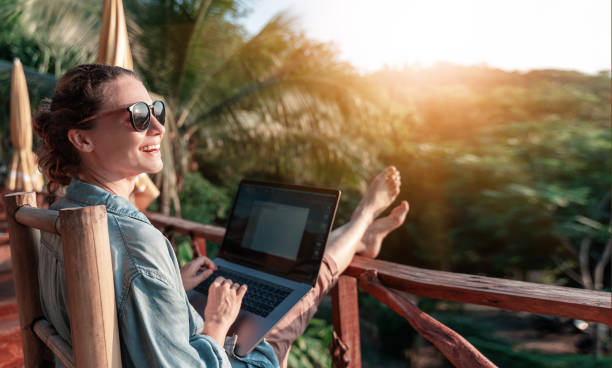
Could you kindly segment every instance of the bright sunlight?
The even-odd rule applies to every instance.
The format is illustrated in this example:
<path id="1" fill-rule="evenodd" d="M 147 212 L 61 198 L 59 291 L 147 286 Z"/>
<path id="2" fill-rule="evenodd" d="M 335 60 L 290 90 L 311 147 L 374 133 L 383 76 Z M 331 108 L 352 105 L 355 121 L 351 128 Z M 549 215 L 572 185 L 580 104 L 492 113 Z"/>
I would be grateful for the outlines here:
<path id="1" fill-rule="evenodd" d="M 253 11 L 244 22 L 250 32 L 255 33 L 277 12 L 286 10 L 297 19 L 303 31 L 309 36 L 322 41 L 332 41 L 337 45 L 342 57 L 363 71 L 372 71 L 385 65 L 396 66 L 419 64 L 426 66 L 442 61 L 466 65 L 483 64 L 509 70 L 552 68 L 571 69 L 591 73 L 610 68 L 610 1 L 544 1 L 492 1 L 480 0 L 452 1 L 438 0 L 416 1 L 383 0 L 374 2 L 365 0 L 331 1 L 264 0 L 252 4 Z"/>

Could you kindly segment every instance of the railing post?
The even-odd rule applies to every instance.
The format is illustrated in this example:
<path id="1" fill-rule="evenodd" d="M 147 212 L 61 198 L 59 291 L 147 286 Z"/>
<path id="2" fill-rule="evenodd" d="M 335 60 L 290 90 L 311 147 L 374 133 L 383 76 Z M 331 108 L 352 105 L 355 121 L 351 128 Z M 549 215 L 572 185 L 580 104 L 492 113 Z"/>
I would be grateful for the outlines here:
<path id="1" fill-rule="evenodd" d="M 361 368 L 361 359 L 360 336 L 357 282 L 355 278 L 341 275 L 338 280 L 337 284 L 332 290 L 332 297 L 333 319 L 334 333 L 330 349 L 332 356 L 332 365 L 336 368 Z"/>
<path id="2" fill-rule="evenodd" d="M 66 278 L 66 285 L 71 323 L 71 334 L 75 367 L 121 367 L 121 363 L 117 315 L 112 265 L 106 211 L 106 207 L 102 206 L 63 209 L 59 211 Z"/>
<path id="3" fill-rule="evenodd" d="M 19 317 L 25 363 L 27 368 L 45 366 L 44 362 L 52 355 L 46 347 L 35 335 L 32 326 L 35 321 L 43 316 L 40 300 L 38 277 L 38 255 L 39 231 L 16 222 L 15 213 L 21 206 L 29 206 L 36 207 L 36 195 L 33 191 L 29 193 L 16 193 L 5 195 L 5 202 L 10 238 L 11 260 L 17 301 L 19 306 Z"/>
<path id="4" fill-rule="evenodd" d="M 193 235 L 193 233 L 190 234 L 191 240 L 191 246 L 194 257 L 194 258 L 198 256 L 206 256 L 207 252 L 206 245 L 206 239 L 202 237 Z"/>

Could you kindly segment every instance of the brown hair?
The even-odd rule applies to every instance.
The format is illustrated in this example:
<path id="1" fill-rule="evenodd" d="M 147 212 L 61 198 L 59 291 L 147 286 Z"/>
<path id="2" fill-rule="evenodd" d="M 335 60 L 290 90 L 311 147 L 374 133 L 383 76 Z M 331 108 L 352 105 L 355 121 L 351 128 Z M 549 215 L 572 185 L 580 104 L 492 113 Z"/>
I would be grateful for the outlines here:
<path id="1" fill-rule="evenodd" d="M 77 124 L 80 120 L 98 113 L 104 99 L 104 84 L 112 81 L 123 75 L 127 75 L 137 78 L 134 72 L 120 67 L 100 64 L 84 64 L 71 69 L 64 74 L 59 80 L 52 98 L 43 100 L 34 122 L 34 130 L 42 142 L 39 152 L 39 167 L 48 180 L 47 190 L 52 193 L 56 191 L 60 186 L 69 184 L 72 178 L 80 172 L 81 160 L 79 153 L 68 139 L 68 131 L 75 128 L 87 130 L 94 126 L 94 120 Z"/>

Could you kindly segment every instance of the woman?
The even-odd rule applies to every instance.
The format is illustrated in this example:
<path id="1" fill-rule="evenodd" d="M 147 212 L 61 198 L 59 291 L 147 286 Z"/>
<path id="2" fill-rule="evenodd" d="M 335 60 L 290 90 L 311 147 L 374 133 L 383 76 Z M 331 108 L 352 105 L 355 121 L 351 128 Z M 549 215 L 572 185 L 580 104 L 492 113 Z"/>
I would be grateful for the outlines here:
<path id="1" fill-rule="evenodd" d="M 123 367 L 218 367 L 254 365 L 260 367 L 286 366 L 288 352 L 292 342 L 303 332 L 322 298 L 357 253 L 370 257 L 377 257 L 383 237 L 402 223 L 409 209 L 405 200 L 386 217 L 376 219 L 394 200 L 399 192 L 399 172 L 393 167 L 385 169 L 373 182 L 348 223 L 331 233 L 316 287 L 294 307 L 257 348 L 246 357 L 234 356 L 231 344 L 226 344 L 227 333 L 238 314 L 247 287 L 219 277 L 212 284 L 204 311 L 205 324 L 189 302 L 185 293 L 210 276 L 216 267 L 207 257 L 198 257 L 180 270 L 170 243 L 128 200 L 134 188 L 134 179 L 139 173 L 159 173 L 163 165 L 159 149 L 164 130 L 165 107 L 161 101 L 153 102 L 144 86 L 133 72 L 117 67 L 97 65 L 80 65 L 68 71 L 59 81 L 52 99 L 44 102 L 35 122 L 35 131 L 41 139 L 40 166 L 49 180 L 50 191 L 62 185 L 68 185 L 65 196 L 52 205 L 53 209 L 104 204 L 107 208 L 109 231 L 121 341 Z M 41 253 L 39 275 L 44 313 L 65 340 L 70 341 L 70 336 L 62 255 L 59 236 L 46 233 L 41 236 Z"/>

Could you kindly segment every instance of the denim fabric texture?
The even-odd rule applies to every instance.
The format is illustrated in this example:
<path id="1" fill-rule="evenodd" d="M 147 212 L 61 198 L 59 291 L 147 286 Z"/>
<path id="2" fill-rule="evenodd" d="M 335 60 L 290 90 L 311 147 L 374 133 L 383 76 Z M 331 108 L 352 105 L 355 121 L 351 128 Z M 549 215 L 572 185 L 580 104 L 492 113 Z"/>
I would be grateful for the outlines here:
<path id="1" fill-rule="evenodd" d="M 122 367 L 253 367 L 262 368 L 277 367 L 279 363 L 271 346 L 265 340 L 247 357 L 238 358 L 210 337 L 199 333 L 205 323 L 189 302 L 182 284 L 179 266 L 170 242 L 128 200 L 110 193 L 98 187 L 73 179 L 66 191 L 66 195 L 49 207 L 56 210 L 64 208 L 105 205 L 107 210 L 108 225 L 121 344 Z M 44 314 L 66 341 L 71 342 L 61 239 L 55 234 L 41 233 L 39 272 L 41 299 Z"/>

